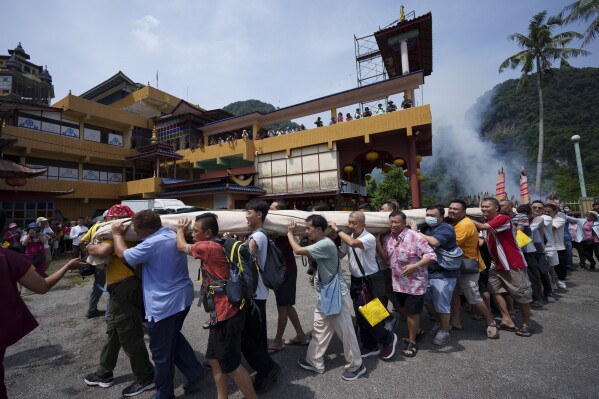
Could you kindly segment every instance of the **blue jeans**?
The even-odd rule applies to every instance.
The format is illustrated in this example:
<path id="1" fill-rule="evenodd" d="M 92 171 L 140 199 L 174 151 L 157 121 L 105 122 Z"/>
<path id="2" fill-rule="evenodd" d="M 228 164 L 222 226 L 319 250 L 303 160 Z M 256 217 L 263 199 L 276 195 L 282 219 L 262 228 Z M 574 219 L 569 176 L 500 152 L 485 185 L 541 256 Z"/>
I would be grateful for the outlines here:
<path id="1" fill-rule="evenodd" d="M 186 309 L 157 322 L 151 321 L 147 323 L 147 328 L 150 340 L 149 346 L 154 364 L 154 377 L 157 391 L 156 398 L 163 399 L 174 398 L 174 383 L 175 365 L 186 378 L 188 382 L 191 382 L 207 371 L 196 358 L 193 350 L 189 343 L 180 331 L 183 325 L 185 319 L 189 311 L 189 306 Z"/>

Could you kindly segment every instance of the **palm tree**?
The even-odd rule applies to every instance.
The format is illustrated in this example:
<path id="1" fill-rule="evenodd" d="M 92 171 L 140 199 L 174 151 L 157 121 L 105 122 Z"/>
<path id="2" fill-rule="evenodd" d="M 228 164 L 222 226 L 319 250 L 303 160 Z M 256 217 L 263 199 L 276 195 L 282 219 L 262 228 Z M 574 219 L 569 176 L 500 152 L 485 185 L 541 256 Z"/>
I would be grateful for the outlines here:
<path id="1" fill-rule="evenodd" d="M 564 22 L 568 24 L 572 22 L 581 20 L 586 22 L 590 19 L 595 18 L 584 33 L 583 46 L 589 44 L 595 37 L 595 35 L 599 33 L 599 0 L 578 0 L 573 3 L 565 7 L 563 12 L 569 12 L 568 16 L 564 18 Z"/>
<path id="2" fill-rule="evenodd" d="M 539 136 L 535 190 L 540 193 L 544 143 L 544 134 L 543 125 L 544 121 L 543 108 L 543 88 L 549 80 L 552 74 L 551 63 L 560 60 L 560 67 L 571 67 L 567 60 L 572 57 L 591 54 L 585 50 L 564 47 L 573 40 L 582 38 L 581 34 L 571 31 L 552 35 L 554 30 L 563 25 L 563 18 L 559 15 L 546 19 L 547 12 L 543 11 L 532 17 L 528 29 L 528 35 L 517 33 L 508 36 L 509 40 L 515 41 L 522 50 L 516 54 L 503 61 L 499 68 L 499 74 L 507 68 L 515 69 L 521 67 L 521 75 L 518 87 L 526 86 L 530 74 L 535 71 L 539 100 Z"/>

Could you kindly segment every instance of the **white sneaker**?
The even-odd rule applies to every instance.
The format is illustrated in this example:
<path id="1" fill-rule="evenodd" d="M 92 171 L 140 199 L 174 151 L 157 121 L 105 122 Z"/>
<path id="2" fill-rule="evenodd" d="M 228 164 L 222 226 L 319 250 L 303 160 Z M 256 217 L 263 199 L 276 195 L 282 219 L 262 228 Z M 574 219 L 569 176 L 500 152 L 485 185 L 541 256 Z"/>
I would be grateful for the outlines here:
<path id="1" fill-rule="evenodd" d="M 565 282 L 560 280 L 558 280 L 557 285 L 558 288 L 561 289 L 566 289 L 567 287 Z"/>

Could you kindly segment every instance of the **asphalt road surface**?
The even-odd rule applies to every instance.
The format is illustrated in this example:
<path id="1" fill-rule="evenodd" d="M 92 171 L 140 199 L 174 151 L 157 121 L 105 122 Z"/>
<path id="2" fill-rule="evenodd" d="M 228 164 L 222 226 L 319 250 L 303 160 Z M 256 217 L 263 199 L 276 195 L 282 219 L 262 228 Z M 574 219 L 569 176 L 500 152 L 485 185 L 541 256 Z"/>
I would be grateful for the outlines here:
<path id="1" fill-rule="evenodd" d="M 462 315 L 464 331 L 451 331 L 451 341 L 445 348 L 437 349 L 428 335 L 420 344 L 420 351 L 415 358 L 404 358 L 398 350 L 391 360 L 385 361 L 372 357 L 365 359 L 367 374 L 355 381 L 348 382 L 341 379 L 344 362 L 340 340 L 334 338 L 325 357 L 326 372 L 320 376 L 297 367 L 297 360 L 305 356 L 306 346 L 288 347 L 272 356 L 283 368 L 280 380 L 262 397 L 267 398 L 510 398 L 586 398 L 599 397 L 599 380 L 597 375 L 599 359 L 599 272 L 577 271 L 568 276 L 567 289 L 559 291 L 559 301 L 533 313 L 534 335 L 530 338 L 517 337 L 514 333 L 502 331 L 500 340 L 486 340 L 484 323 L 472 320 L 467 312 Z M 115 385 L 107 389 L 86 386 L 83 380 L 85 374 L 95 371 L 105 336 L 105 322 L 100 318 L 88 320 L 85 316 L 91 284 L 90 278 L 83 281 L 76 273 L 69 273 L 60 284 L 45 296 L 25 293 L 25 300 L 40 324 L 37 329 L 7 350 L 5 364 L 9 398 L 18 399 L 40 398 L 120 398 L 122 389 L 134 381 L 128 360 L 122 350 L 115 372 Z M 310 333 L 316 297 L 298 257 L 297 311 L 305 330 Z M 183 331 L 199 358 L 203 359 L 209 333 L 200 327 L 208 316 L 194 304 L 186 320 Z M 269 340 L 275 336 L 277 316 L 274 296 L 271 292 L 267 305 Z M 208 375 L 199 391 L 186 397 L 215 398 L 216 392 L 212 378 Z M 184 377 L 177 371 L 175 382 L 177 396 L 183 396 Z M 188 267 L 193 280 L 197 275 L 197 264 L 192 260 Z M 243 398 L 230 381 L 230 398 Z M 406 334 L 406 326 L 402 321 L 397 330 L 400 338 Z M 293 329 L 289 322 L 284 338 L 293 338 Z M 136 397 L 143 399 L 151 397 L 154 392 L 146 392 Z M 433 323 L 423 317 L 424 329 Z M 106 305 L 105 294 L 100 303 L 101 310 Z M 196 283 L 196 298 L 200 286 Z"/>

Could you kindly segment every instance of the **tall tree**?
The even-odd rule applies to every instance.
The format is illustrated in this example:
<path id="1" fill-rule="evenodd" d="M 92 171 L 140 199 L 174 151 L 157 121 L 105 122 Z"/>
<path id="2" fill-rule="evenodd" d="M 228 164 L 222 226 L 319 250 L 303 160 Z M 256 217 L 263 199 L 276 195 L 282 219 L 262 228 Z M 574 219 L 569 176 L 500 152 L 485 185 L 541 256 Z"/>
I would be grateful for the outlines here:
<path id="1" fill-rule="evenodd" d="M 553 35 L 554 30 L 563 25 L 563 18 L 559 15 L 547 19 L 547 12 L 543 11 L 533 16 L 529 24 L 527 35 L 516 33 L 508 36 L 509 40 L 515 41 L 522 51 L 506 59 L 499 67 L 499 74 L 507 68 L 515 69 L 521 67 L 521 75 L 518 87 L 526 85 L 530 74 L 534 71 L 536 75 L 536 79 L 539 102 L 539 126 L 538 147 L 535 190 L 540 193 L 541 186 L 544 140 L 544 134 L 543 125 L 544 121 L 543 108 L 543 88 L 551 78 L 552 72 L 552 62 L 560 61 L 560 67 L 569 67 L 568 58 L 591 54 L 585 50 L 564 47 L 576 39 L 581 39 L 582 35 L 574 31 L 564 32 Z"/>
<path id="2" fill-rule="evenodd" d="M 583 35 L 583 46 L 589 44 L 599 32 L 599 0 L 578 0 L 573 3 L 565 7 L 563 14 L 564 13 L 569 13 L 564 19 L 565 24 L 581 20 L 586 22 L 590 19 L 594 18 L 589 26 Z"/>

